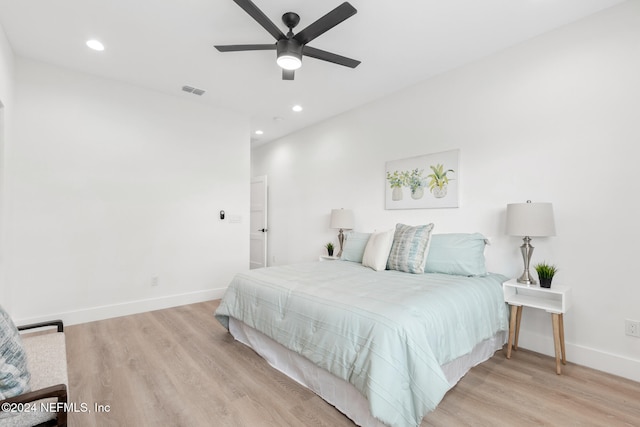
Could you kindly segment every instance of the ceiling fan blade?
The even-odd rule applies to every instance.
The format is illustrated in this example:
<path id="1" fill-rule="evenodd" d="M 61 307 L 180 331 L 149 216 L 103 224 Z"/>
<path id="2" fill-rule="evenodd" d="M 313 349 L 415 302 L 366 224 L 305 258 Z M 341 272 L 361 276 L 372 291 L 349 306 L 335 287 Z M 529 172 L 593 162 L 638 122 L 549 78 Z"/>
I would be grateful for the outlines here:
<path id="1" fill-rule="evenodd" d="M 248 51 L 267 50 L 276 50 L 276 44 L 251 44 L 249 45 L 216 45 L 214 46 L 218 51 L 223 52 Z"/>
<path id="2" fill-rule="evenodd" d="M 282 79 L 285 80 L 294 80 L 295 71 L 293 70 L 287 70 L 283 69 L 282 72 Z"/>
<path id="3" fill-rule="evenodd" d="M 304 45 L 342 22 L 357 13 L 357 11 L 352 5 L 347 2 L 345 2 L 340 5 L 299 32 L 294 37 L 298 42 Z"/>
<path id="4" fill-rule="evenodd" d="M 279 40 L 286 37 L 282 31 L 250 0 L 233 0 L 238 5 L 264 28 L 277 40 Z"/>
<path id="5" fill-rule="evenodd" d="M 362 62 L 357 60 L 356 60 L 322 50 L 307 46 L 303 46 L 303 55 L 306 56 L 326 61 L 352 68 L 356 67 Z"/>

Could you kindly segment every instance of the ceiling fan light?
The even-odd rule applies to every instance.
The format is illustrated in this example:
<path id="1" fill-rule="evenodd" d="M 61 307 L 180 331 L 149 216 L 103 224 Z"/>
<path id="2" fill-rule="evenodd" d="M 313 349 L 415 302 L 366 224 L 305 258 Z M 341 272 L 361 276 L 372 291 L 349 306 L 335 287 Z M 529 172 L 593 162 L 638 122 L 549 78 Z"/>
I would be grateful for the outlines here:
<path id="1" fill-rule="evenodd" d="M 293 39 L 283 39 L 278 41 L 276 45 L 277 51 L 277 64 L 282 68 L 286 70 L 296 70 L 300 68 L 302 64 L 302 45 Z"/>
<path id="2" fill-rule="evenodd" d="M 301 59 L 293 55 L 283 54 L 277 58 L 277 64 L 282 68 L 286 70 L 296 70 L 300 68 L 302 64 Z"/>

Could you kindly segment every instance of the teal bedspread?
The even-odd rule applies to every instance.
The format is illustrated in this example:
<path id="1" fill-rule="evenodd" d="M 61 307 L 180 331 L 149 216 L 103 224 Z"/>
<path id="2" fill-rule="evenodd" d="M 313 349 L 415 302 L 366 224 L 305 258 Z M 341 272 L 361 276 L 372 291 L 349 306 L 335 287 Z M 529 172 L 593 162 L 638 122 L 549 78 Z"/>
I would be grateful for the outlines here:
<path id="1" fill-rule="evenodd" d="M 503 330 L 508 330 L 508 312 L 503 299 L 501 284 L 507 278 L 496 274 L 480 277 L 466 277 L 436 274 L 412 274 L 389 270 L 376 272 L 359 264 L 345 261 L 329 261 L 297 264 L 259 269 L 237 274 L 229 286 L 215 314 L 216 318 L 228 329 L 228 317 L 233 317 L 265 334 L 289 349 L 302 355 L 326 370 L 354 385 L 368 400 L 372 415 L 390 426 L 418 426 L 426 413 L 434 409 L 450 387 L 440 366 L 470 352 L 476 344 Z"/>

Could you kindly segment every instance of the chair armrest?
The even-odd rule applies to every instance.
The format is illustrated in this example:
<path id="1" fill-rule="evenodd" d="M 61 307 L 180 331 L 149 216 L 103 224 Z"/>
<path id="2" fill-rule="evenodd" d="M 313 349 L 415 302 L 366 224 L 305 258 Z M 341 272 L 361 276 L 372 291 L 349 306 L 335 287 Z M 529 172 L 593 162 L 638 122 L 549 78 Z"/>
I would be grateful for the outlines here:
<path id="1" fill-rule="evenodd" d="M 56 406 L 57 420 L 57 426 L 66 426 L 67 420 L 67 400 L 68 402 L 67 387 L 65 384 L 58 384 L 56 385 L 29 392 L 0 401 L 0 404 L 5 403 L 25 403 L 34 402 L 42 399 L 51 398 L 57 398 L 58 405 Z"/>
<path id="2" fill-rule="evenodd" d="M 46 327 L 56 326 L 57 328 L 57 332 L 63 332 L 63 328 L 64 328 L 62 320 L 51 320 L 53 321 L 48 321 L 31 324 L 27 325 L 19 326 L 16 328 L 21 331 Z"/>
<path id="3" fill-rule="evenodd" d="M 0 403 L 26 403 L 48 398 L 58 398 L 59 401 L 66 402 L 67 400 L 67 388 L 65 384 L 56 384 L 58 385 L 51 386 L 19 395 L 9 398 L 0 401 Z"/>

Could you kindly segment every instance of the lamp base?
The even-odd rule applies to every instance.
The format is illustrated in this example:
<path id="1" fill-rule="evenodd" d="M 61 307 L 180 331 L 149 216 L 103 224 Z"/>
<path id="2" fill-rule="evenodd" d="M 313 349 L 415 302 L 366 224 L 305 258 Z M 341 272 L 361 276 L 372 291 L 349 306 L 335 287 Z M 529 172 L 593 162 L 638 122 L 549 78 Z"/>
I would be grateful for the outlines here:
<path id="1" fill-rule="evenodd" d="M 524 265 L 524 270 L 521 276 L 517 280 L 518 283 L 529 285 L 537 285 L 537 281 L 532 277 L 529 271 L 530 262 L 534 247 L 530 245 L 531 238 L 526 235 L 523 239 L 523 243 L 520 247 L 521 252 L 523 257 Z"/>
<path id="2" fill-rule="evenodd" d="M 517 280 L 518 283 L 525 284 L 531 286 L 537 285 L 537 281 L 532 277 L 528 271 L 525 271 Z"/>
<path id="3" fill-rule="evenodd" d="M 339 258 L 341 257 L 343 251 L 344 237 L 343 229 L 339 229 L 338 237 L 339 245 L 340 248 L 338 253 L 337 253 L 336 257 Z"/>

